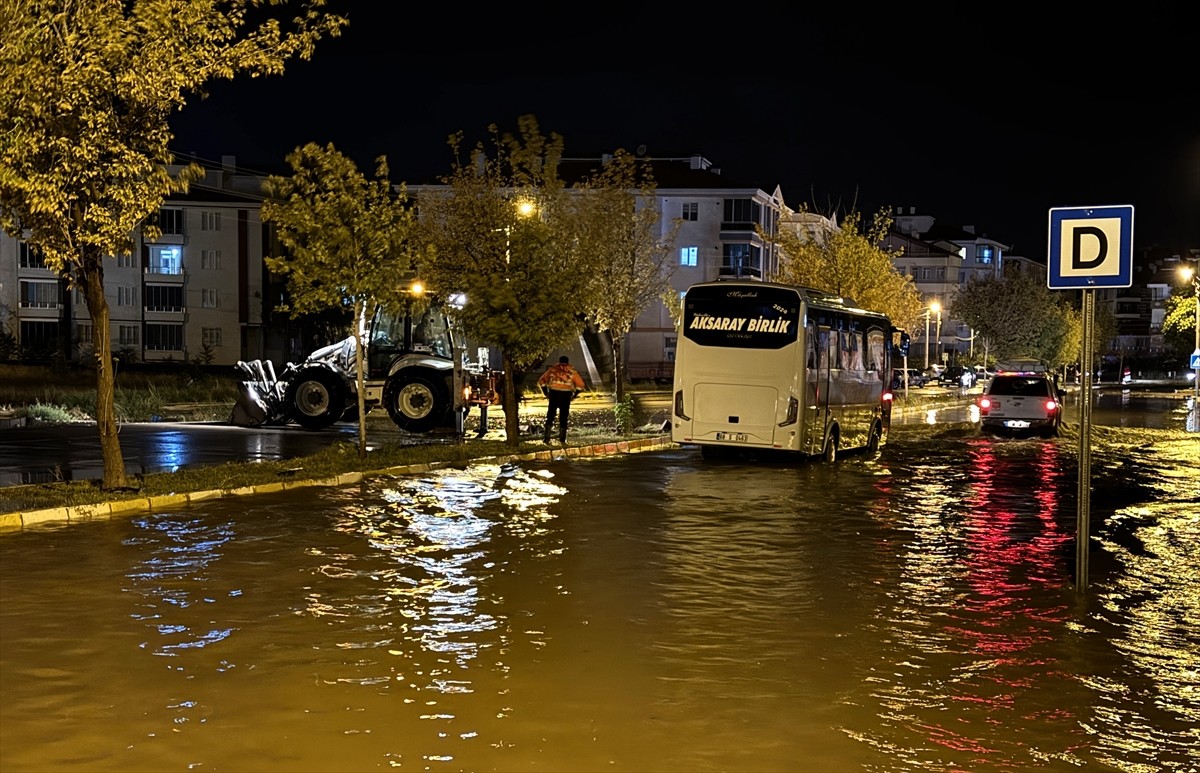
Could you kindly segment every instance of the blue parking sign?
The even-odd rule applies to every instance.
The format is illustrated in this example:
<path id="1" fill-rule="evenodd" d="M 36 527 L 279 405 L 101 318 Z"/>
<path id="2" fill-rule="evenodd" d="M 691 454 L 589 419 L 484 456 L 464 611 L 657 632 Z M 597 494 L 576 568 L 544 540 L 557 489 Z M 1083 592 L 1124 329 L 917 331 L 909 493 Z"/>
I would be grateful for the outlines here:
<path id="1" fill-rule="evenodd" d="M 1048 265 L 1047 284 L 1050 289 L 1086 289 L 1131 287 L 1132 283 L 1133 253 L 1133 221 L 1134 209 L 1132 205 L 1051 208 L 1049 214 Z"/>

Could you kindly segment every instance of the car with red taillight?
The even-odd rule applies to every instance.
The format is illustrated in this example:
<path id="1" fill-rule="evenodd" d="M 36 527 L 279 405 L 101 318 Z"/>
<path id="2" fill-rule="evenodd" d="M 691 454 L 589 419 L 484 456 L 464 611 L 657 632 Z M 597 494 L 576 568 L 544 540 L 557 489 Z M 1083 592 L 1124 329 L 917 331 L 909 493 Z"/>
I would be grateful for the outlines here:
<path id="1" fill-rule="evenodd" d="M 1019 370 L 998 370 L 986 387 L 984 393 L 977 401 L 983 431 L 990 434 L 1020 437 L 1033 436 L 1056 437 L 1062 422 L 1064 392 L 1045 370 L 1023 369 Z"/>

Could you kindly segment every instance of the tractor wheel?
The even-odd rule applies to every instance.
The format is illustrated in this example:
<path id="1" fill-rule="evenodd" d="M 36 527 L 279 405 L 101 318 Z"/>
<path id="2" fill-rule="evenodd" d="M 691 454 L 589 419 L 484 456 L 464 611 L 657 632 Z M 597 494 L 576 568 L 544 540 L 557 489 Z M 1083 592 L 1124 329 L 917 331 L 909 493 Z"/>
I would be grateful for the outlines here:
<path id="1" fill-rule="evenodd" d="M 311 430 L 319 430 L 330 426 L 340 419 L 345 409 L 348 390 L 342 378 L 332 371 L 322 368 L 307 368 L 296 375 L 288 384 L 285 399 L 289 409 L 290 417 L 303 428 Z"/>
<path id="2" fill-rule="evenodd" d="M 446 418 L 452 407 L 450 397 L 442 380 L 424 373 L 401 373 L 389 380 L 384 389 L 383 400 L 390 417 L 399 428 L 414 433 L 427 432 L 437 426 Z"/>

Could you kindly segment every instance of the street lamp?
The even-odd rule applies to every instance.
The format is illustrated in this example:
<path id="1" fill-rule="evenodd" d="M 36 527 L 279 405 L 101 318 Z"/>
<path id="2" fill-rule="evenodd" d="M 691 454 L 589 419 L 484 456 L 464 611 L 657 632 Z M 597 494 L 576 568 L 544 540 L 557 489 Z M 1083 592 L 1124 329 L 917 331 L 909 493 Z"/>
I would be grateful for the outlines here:
<path id="1" fill-rule="evenodd" d="M 937 322 L 937 337 L 940 341 L 941 315 L 941 310 L 940 303 L 935 300 L 930 305 L 925 314 L 925 367 L 927 371 L 930 363 L 930 347 L 931 341 L 929 337 L 929 327 L 931 314 L 935 313 L 938 315 Z"/>
<path id="2" fill-rule="evenodd" d="M 1196 306 L 1195 325 L 1195 341 L 1193 353 L 1200 352 L 1200 276 L 1195 265 L 1182 263 L 1178 270 L 1180 277 L 1186 282 L 1190 281 L 1195 291 Z M 1194 397 L 1193 410 L 1200 411 L 1200 368 L 1195 368 L 1193 376 Z"/>

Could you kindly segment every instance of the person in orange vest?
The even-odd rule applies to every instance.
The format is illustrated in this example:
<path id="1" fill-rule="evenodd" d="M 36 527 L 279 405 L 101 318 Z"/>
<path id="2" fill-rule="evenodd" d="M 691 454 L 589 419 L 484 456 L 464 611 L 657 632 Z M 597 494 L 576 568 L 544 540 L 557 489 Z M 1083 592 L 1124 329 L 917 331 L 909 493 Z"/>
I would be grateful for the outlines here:
<path id="1" fill-rule="evenodd" d="M 570 402 L 586 387 L 582 377 L 569 363 L 569 358 L 564 355 L 559 357 L 558 362 L 546 370 L 538 379 L 537 385 L 548 399 L 548 404 L 544 432 L 544 442 L 549 444 L 552 425 L 557 413 L 559 424 L 559 442 L 565 444 L 569 418 Z"/>

